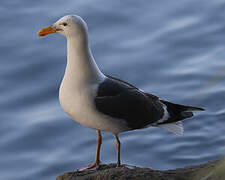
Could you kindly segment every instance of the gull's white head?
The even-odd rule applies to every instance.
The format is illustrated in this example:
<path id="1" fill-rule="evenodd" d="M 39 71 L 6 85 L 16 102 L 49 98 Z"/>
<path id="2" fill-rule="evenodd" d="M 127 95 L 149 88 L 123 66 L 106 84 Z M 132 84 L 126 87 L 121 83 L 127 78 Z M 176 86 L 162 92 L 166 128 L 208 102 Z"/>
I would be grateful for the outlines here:
<path id="1" fill-rule="evenodd" d="M 53 33 L 58 33 L 63 35 L 67 38 L 82 38 L 87 36 L 87 26 L 85 22 L 80 16 L 74 15 L 66 15 L 58 20 L 57 22 L 52 25 L 42 29 L 38 32 L 38 36 L 44 36 Z"/>

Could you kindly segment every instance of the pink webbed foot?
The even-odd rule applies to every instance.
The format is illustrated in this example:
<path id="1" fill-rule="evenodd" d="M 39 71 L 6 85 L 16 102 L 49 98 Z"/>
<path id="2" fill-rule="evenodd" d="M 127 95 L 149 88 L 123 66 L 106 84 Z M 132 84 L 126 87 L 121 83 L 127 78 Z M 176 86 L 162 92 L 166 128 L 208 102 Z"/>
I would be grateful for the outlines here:
<path id="1" fill-rule="evenodd" d="M 86 171 L 92 171 L 90 170 L 94 171 L 92 170 L 98 170 L 99 166 L 99 163 L 93 163 L 95 164 L 91 164 L 85 167 L 82 167 L 78 169 L 79 172 Z"/>

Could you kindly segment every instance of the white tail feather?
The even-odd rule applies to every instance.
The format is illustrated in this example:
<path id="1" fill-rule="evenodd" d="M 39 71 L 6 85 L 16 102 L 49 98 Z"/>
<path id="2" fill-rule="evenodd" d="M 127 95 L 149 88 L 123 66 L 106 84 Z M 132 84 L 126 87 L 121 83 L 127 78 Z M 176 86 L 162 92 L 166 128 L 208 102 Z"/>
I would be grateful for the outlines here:
<path id="1" fill-rule="evenodd" d="M 182 135 L 184 130 L 183 131 L 183 126 L 181 121 L 176 122 L 172 123 L 157 125 L 157 126 L 164 129 L 174 133 L 178 135 Z"/>

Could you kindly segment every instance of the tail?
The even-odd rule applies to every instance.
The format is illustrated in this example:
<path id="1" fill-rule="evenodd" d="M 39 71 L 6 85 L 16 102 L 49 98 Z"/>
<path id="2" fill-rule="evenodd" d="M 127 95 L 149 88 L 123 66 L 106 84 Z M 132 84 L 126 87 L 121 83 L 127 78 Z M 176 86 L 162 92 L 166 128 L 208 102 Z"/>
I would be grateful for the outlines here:
<path id="1" fill-rule="evenodd" d="M 183 120 L 187 118 L 189 118 L 193 116 L 193 112 L 191 111 L 204 111 L 204 109 L 202 108 L 190 106 L 181 105 L 172 103 L 167 101 L 161 100 L 160 99 L 161 103 L 162 103 L 166 106 L 166 110 L 167 110 L 169 115 L 168 119 L 162 122 L 158 123 L 157 122 L 157 127 L 158 126 L 172 132 L 176 134 L 183 134 L 183 128 L 181 120 Z"/>

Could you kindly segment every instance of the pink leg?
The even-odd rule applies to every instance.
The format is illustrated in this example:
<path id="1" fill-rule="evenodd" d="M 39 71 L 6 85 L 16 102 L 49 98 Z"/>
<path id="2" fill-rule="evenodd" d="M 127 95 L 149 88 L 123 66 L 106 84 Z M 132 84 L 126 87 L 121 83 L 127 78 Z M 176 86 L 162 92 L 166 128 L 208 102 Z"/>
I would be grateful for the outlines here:
<path id="1" fill-rule="evenodd" d="M 120 155 L 120 144 L 121 144 L 117 135 L 114 135 L 116 139 L 116 143 L 117 155 L 117 166 L 115 167 L 120 167 L 121 166 Z"/>
<path id="2" fill-rule="evenodd" d="M 89 165 L 85 167 L 79 168 L 78 171 L 94 170 L 97 170 L 99 168 L 100 162 L 100 150 L 102 142 L 102 140 L 101 131 L 99 130 L 97 130 L 97 136 L 98 134 L 97 138 L 97 142 L 96 155 L 96 159 L 94 163 Z"/>

